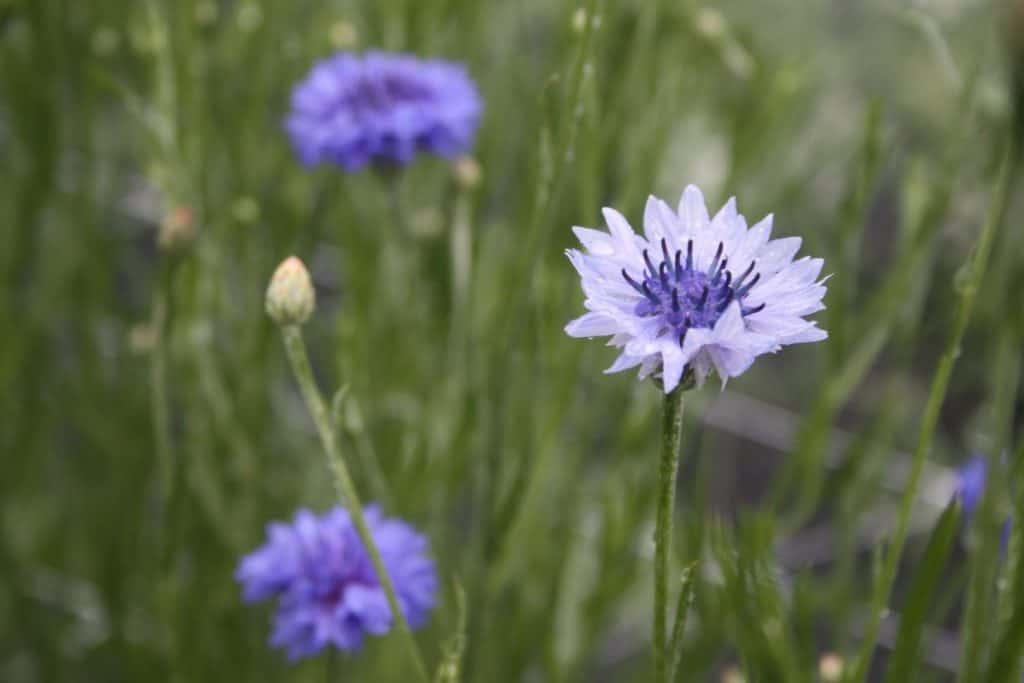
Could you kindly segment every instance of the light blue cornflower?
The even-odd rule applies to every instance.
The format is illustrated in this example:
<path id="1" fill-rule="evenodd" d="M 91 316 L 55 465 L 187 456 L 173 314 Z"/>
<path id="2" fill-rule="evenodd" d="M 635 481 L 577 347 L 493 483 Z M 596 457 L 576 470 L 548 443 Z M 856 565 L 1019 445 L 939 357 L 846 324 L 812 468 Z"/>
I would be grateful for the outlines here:
<path id="1" fill-rule="evenodd" d="M 692 184 L 685 189 L 675 212 L 662 200 L 650 196 L 644 214 L 644 236 L 636 234 L 619 211 L 603 209 L 610 233 L 577 226 L 573 230 L 587 251 L 568 250 L 567 255 L 581 276 L 588 312 L 567 325 L 566 332 L 573 337 L 612 336 L 609 344 L 623 350 L 607 373 L 639 366 L 640 379 L 650 376 L 660 377 L 666 394 L 673 391 L 687 369 L 692 369 L 697 383 L 701 385 L 713 368 L 723 382 L 746 371 L 758 355 L 779 350 L 784 345 L 825 340 L 827 333 L 803 317 L 824 309 L 825 278 L 819 279 L 824 260 L 806 257 L 793 261 L 802 241 L 798 236 L 771 240 L 772 215 L 749 228 L 743 216 L 737 213 L 735 199 L 730 199 L 712 219 L 709 215 L 701 191 Z"/>

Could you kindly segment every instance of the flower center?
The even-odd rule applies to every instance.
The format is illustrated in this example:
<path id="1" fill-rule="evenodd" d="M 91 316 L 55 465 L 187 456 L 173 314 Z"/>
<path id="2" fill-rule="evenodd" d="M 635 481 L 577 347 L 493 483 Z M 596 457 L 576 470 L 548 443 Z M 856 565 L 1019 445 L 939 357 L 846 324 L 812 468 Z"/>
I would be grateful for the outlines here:
<path id="1" fill-rule="evenodd" d="M 661 243 L 663 259 L 657 264 L 653 261 L 647 249 L 643 251 L 646 267 L 640 280 L 634 279 L 623 268 L 622 277 L 645 298 L 636 305 L 635 313 L 642 317 L 658 316 L 676 333 L 681 345 L 689 328 L 712 328 L 734 299 L 740 303 L 742 316 L 756 313 L 764 308 L 764 304 L 749 308 L 743 306 L 743 299 L 760 279 L 760 273 L 755 272 L 756 261 L 752 261 L 739 277 L 735 279 L 728 267 L 728 258 L 723 257 L 724 244 L 719 242 L 715 256 L 707 271 L 695 269 L 693 258 L 693 240 L 688 241 L 685 256 L 682 249 L 670 254 L 666 240 L 662 239 Z"/>
<path id="2" fill-rule="evenodd" d="M 431 96 L 430 89 L 409 79 L 405 79 L 391 75 L 373 78 L 363 77 L 357 81 L 351 100 L 354 106 L 361 107 L 371 114 L 387 111 L 397 105 L 406 102 L 427 101 Z"/>

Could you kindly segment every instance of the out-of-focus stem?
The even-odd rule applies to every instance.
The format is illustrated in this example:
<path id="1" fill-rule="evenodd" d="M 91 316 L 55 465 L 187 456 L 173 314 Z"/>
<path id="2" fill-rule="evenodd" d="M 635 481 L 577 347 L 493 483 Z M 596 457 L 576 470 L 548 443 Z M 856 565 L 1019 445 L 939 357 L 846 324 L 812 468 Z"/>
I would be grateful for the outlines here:
<path id="1" fill-rule="evenodd" d="M 472 252 L 470 220 L 471 206 L 471 197 L 469 192 L 460 190 L 456 195 L 453 217 L 450 248 L 452 300 L 452 317 L 451 322 L 453 339 L 464 339 L 466 335 L 468 295 L 472 269 Z"/>
<path id="2" fill-rule="evenodd" d="M 394 587 L 366 522 L 362 506 L 347 467 L 339 451 L 329 413 L 315 382 L 300 327 L 296 325 L 286 325 L 281 327 L 289 360 L 304 399 L 316 426 L 338 491 L 347 506 L 386 595 L 388 603 L 398 629 L 406 643 L 408 653 L 421 680 L 429 682 L 429 677 L 417 645 L 398 602 Z"/>
<path id="3" fill-rule="evenodd" d="M 153 342 L 150 359 L 151 391 L 151 407 L 155 446 L 160 482 L 161 513 L 165 515 L 174 487 L 174 465 L 170 430 L 169 401 L 167 378 L 167 323 L 169 302 L 170 276 L 169 266 L 164 262 L 160 267 L 160 271 L 153 298 L 150 326 Z"/>
<path id="4" fill-rule="evenodd" d="M 953 368 L 960 351 L 960 345 L 972 313 L 973 305 L 984 276 L 997 229 L 1005 214 L 1015 156 L 1012 149 L 1007 149 L 1001 164 L 987 219 L 973 254 L 967 265 L 967 276 L 960 288 L 960 296 L 951 333 L 933 379 L 922 418 L 917 446 L 912 456 L 911 469 L 899 510 L 895 532 L 886 553 L 881 577 L 875 589 L 869 623 L 857 658 L 844 677 L 844 681 L 864 681 L 877 640 L 880 623 L 885 612 L 909 529 L 909 523 L 922 472 L 932 441 Z"/>

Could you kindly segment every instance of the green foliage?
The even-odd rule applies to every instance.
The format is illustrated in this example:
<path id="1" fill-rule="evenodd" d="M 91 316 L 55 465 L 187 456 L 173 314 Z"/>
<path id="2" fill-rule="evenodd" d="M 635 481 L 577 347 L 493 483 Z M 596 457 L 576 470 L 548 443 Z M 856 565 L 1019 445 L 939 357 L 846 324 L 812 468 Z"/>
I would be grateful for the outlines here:
<path id="1" fill-rule="evenodd" d="M 337 443 L 359 494 L 427 532 L 444 587 L 430 624 L 413 635 L 437 681 L 650 681 L 660 395 L 650 384 L 600 372 L 613 358 L 601 344 L 568 339 L 561 328 L 582 309 L 578 280 L 563 255 L 574 225 L 600 226 L 600 207 L 616 206 L 637 226 L 648 193 L 674 201 L 686 183 L 699 183 L 714 206 L 734 194 L 749 220 L 774 211 L 777 235 L 801 235 L 807 252 L 826 256 L 829 342 L 765 357 L 721 394 L 713 385 L 688 393 L 666 605 L 676 605 L 668 655 L 676 681 L 716 680 L 732 668 L 754 681 L 816 681 L 822 654 L 840 653 L 850 680 L 1017 681 L 1024 633 L 1024 550 L 1019 523 L 1001 548 L 1004 519 L 1024 517 L 1020 375 L 1024 320 L 1016 295 L 1024 281 L 1017 155 L 1007 147 L 1011 97 L 991 2 L 943 2 L 895 10 L 886 3 L 599 0 L 564 2 L 229 0 L 0 1 L 0 415 L 0 681 L 277 681 L 414 680 L 399 633 L 369 640 L 361 654 L 289 664 L 267 645 L 270 610 L 242 604 L 233 573 L 240 557 L 259 543 L 267 522 L 337 503 L 321 445 L 262 299 L 275 266 L 293 252 L 312 270 L 318 308 L 303 328 L 317 385 L 330 402 L 317 422 Z M 445 161 L 421 159 L 391 189 L 376 176 L 300 167 L 281 128 L 291 87 L 317 59 L 354 40 L 357 45 L 448 57 L 466 62 L 487 103 L 474 155 L 483 171 L 479 188 L 460 187 Z M 990 488 L 969 525 L 956 522 L 953 468 L 974 451 L 989 456 Z M 196 229 L 190 245 L 161 250 L 158 234 L 183 206 Z"/>

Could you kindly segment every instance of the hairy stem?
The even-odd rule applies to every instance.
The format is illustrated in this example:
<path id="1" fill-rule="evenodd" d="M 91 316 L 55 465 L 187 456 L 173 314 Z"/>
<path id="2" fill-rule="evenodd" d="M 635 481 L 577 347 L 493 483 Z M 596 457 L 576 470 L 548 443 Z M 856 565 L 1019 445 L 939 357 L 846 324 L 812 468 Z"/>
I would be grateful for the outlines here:
<path id="1" fill-rule="evenodd" d="M 660 683 L 667 680 L 667 664 L 668 572 L 672 535 L 676 477 L 678 469 L 683 409 L 683 387 L 678 387 L 664 397 L 659 482 L 655 536 L 655 563 L 653 632 L 656 681 Z"/>
<path id="2" fill-rule="evenodd" d="M 394 587 L 381 558 L 379 551 L 369 530 L 355 486 L 338 448 L 329 413 L 315 382 L 300 328 L 293 325 L 281 327 L 289 360 L 304 399 L 319 433 L 338 492 L 348 507 L 360 537 L 369 554 L 376 573 L 385 592 L 390 609 L 398 629 L 406 643 L 408 653 L 422 681 L 430 681 L 417 645 L 398 602 Z"/>

